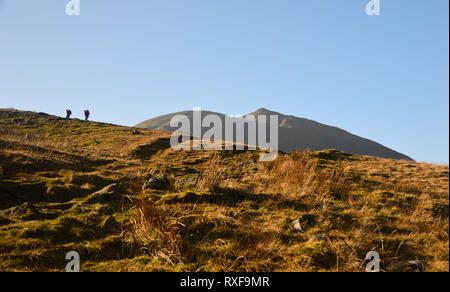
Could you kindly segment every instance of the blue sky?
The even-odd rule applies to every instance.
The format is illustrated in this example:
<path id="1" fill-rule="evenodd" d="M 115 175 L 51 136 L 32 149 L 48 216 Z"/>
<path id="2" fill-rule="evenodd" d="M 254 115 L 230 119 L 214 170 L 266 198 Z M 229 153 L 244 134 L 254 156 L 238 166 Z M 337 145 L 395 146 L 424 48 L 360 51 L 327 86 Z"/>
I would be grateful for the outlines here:
<path id="1" fill-rule="evenodd" d="M 381 0 L 381 15 L 369 17 L 365 13 L 366 0 L 129 0 L 125 1 L 81 0 L 81 17 L 65 15 L 66 0 L 0 0 L 0 106 L 63 115 L 66 108 L 70 108 L 80 118 L 84 109 L 90 109 L 94 120 L 126 125 L 132 125 L 154 116 L 200 106 L 204 109 L 231 114 L 246 114 L 261 107 L 314 120 L 342 128 L 353 133 L 379 142 L 417 160 L 448 164 L 449 158 L 449 14 L 449 0 Z"/>

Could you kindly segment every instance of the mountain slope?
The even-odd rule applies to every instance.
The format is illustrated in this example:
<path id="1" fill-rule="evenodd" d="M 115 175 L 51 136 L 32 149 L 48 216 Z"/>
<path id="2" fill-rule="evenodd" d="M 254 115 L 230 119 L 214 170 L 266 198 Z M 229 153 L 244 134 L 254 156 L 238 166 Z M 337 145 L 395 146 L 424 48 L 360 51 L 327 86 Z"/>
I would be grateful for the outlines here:
<path id="1" fill-rule="evenodd" d="M 64 271 L 67 264 L 66 253 L 74 250 L 80 254 L 82 272 L 110 271 L 207 272 L 309 272 L 320 271 L 365 272 L 365 257 L 368 251 L 382 252 L 382 271 L 449 271 L 449 170 L 447 166 L 351 155 L 332 150 L 282 154 L 274 162 L 260 162 L 256 151 L 174 151 L 170 146 L 170 133 L 53 116 L 49 114 L 0 109 L 0 272 L 23 271 Z M 299 231 L 299 220 L 304 217 L 317 219 Z"/>
<path id="2" fill-rule="evenodd" d="M 279 119 L 279 150 L 286 152 L 309 149 L 315 151 L 329 149 L 336 149 L 348 153 L 359 155 L 365 155 L 384 158 L 413 161 L 410 157 L 395 151 L 376 142 L 360 137 L 338 128 L 316 122 L 308 119 L 285 115 L 262 108 L 250 114 L 253 115 L 263 115 L 267 116 L 274 115 L 278 115 Z M 136 125 L 137 127 L 155 130 L 156 129 L 172 132 L 178 129 L 170 127 L 170 119 L 176 115 L 186 115 L 192 122 L 192 110 L 165 115 L 153 118 Z M 202 117 L 211 114 L 217 115 L 224 121 L 225 114 L 203 111 Z M 203 132 L 208 130 L 204 128 Z"/>

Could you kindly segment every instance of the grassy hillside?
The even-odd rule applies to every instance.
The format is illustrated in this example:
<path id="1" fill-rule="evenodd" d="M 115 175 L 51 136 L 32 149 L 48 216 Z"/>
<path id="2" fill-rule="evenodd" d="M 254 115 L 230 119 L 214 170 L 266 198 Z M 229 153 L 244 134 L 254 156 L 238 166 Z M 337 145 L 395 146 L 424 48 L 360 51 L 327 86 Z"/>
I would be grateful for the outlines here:
<path id="1" fill-rule="evenodd" d="M 66 265 L 65 254 L 73 250 L 80 253 L 82 271 L 364 271 L 366 253 L 373 250 L 381 253 L 382 269 L 388 271 L 449 271 L 449 167 L 444 166 L 350 155 L 332 150 L 283 154 L 274 162 L 258 162 L 258 153 L 242 151 L 213 152 L 199 151 L 173 151 L 169 146 L 169 133 L 76 120 L 67 120 L 44 114 L 0 109 L 0 271 L 63 271 Z M 302 231 L 292 222 L 304 215 L 312 215 L 316 222 L 303 222 Z"/>

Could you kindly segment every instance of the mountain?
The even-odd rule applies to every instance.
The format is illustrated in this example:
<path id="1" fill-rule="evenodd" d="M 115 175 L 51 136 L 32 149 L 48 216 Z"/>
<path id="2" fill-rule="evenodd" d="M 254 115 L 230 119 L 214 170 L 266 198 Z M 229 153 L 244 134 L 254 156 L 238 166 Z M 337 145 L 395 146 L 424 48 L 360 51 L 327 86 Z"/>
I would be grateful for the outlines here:
<path id="1" fill-rule="evenodd" d="M 250 114 L 255 116 L 262 115 L 268 116 L 273 115 L 278 115 L 279 119 L 279 150 L 285 152 L 308 149 L 314 151 L 329 149 L 335 149 L 351 154 L 372 156 L 374 157 L 413 161 L 410 157 L 368 139 L 357 136 L 339 128 L 319 123 L 315 121 L 297 117 L 285 115 L 262 108 Z M 161 116 L 150 119 L 136 125 L 137 127 L 155 130 L 162 130 L 172 132 L 178 129 L 170 127 L 170 119 L 176 115 L 184 115 L 188 117 L 192 123 L 193 111 L 184 111 L 182 112 L 174 113 Z M 223 121 L 225 117 L 224 114 L 206 111 L 202 111 L 202 117 L 212 114 L 219 116 Z M 203 133 L 207 130 L 203 128 Z"/>

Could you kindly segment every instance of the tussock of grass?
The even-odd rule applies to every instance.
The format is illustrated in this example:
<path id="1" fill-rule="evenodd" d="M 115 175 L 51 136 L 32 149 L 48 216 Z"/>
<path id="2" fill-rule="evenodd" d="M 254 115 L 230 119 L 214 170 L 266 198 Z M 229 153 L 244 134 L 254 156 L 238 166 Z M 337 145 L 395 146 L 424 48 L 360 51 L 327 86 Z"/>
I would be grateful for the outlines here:
<path id="1" fill-rule="evenodd" d="M 289 196 L 299 197 L 314 196 L 319 200 L 324 200 L 329 197 L 333 197 L 345 201 L 351 201 L 350 186 L 349 181 L 350 179 L 346 168 L 339 166 L 328 168 L 321 167 L 318 160 L 307 151 L 303 152 L 295 152 L 281 156 L 273 162 L 267 163 L 266 167 L 267 171 L 260 174 L 258 173 L 254 176 L 262 176 L 266 178 L 267 184 L 260 187 L 261 192 L 263 190 L 278 193 Z"/>
<path id="2" fill-rule="evenodd" d="M 138 245 L 149 255 L 159 256 L 164 258 L 168 261 L 176 260 L 180 261 L 181 251 L 184 243 L 180 231 L 183 225 L 183 217 L 188 214 L 186 210 L 175 209 L 162 206 L 157 206 L 150 204 L 143 200 L 134 200 L 135 208 L 132 213 L 130 221 L 132 228 L 133 237 Z"/>
<path id="3" fill-rule="evenodd" d="M 208 161 L 204 163 L 200 172 L 198 182 L 197 180 L 196 190 L 199 191 L 213 192 L 217 191 L 220 184 L 222 180 L 222 176 L 224 171 L 222 154 L 214 153 Z"/>

